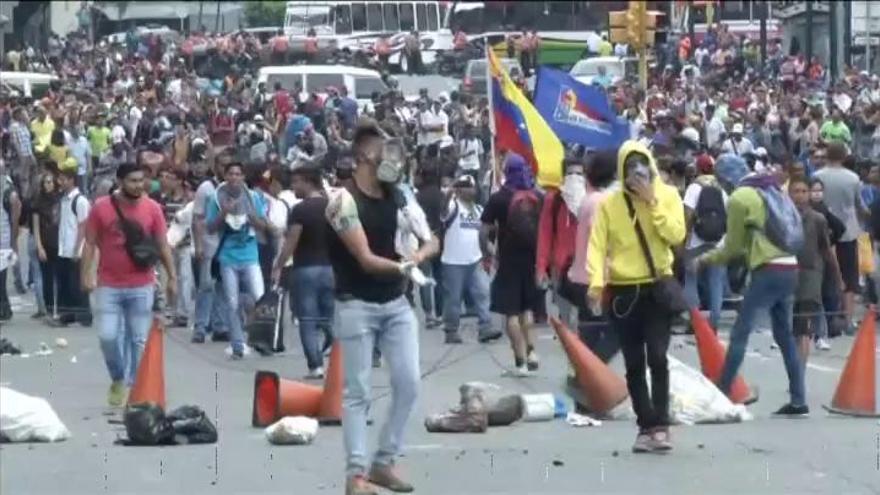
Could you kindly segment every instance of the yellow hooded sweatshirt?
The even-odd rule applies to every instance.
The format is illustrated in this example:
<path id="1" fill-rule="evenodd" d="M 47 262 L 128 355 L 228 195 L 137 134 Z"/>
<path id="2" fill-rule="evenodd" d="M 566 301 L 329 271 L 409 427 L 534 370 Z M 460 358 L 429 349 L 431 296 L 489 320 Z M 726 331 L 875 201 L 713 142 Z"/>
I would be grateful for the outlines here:
<path id="1" fill-rule="evenodd" d="M 647 156 L 654 176 L 653 185 L 656 202 L 653 206 L 638 199 L 623 187 L 612 193 L 603 201 L 595 215 L 587 252 L 587 270 L 590 282 L 590 292 L 595 294 L 607 285 L 631 285 L 648 283 L 654 281 L 642 250 L 623 194 L 630 195 L 636 215 L 643 230 L 657 270 L 660 276 L 672 275 L 673 255 L 671 247 L 685 242 L 686 228 L 683 203 L 676 189 L 662 182 L 651 152 L 643 145 L 631 139 L 622 145 L 618 154 L 618 180 L 624 184 L 624 164 L 627 157 L 634 152 Z M 606 277 L 606 262 L 608 267 L 608 272 Z"/>

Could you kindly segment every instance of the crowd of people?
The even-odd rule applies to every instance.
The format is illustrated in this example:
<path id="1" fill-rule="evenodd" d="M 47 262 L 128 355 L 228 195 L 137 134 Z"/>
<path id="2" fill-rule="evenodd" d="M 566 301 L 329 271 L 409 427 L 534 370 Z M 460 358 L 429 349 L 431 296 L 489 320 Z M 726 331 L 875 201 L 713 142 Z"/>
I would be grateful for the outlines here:
<path id="1" fill-rule="evenodd" d="M 646 92 L 627 80 L 600 82 L 613 105 L 630 124 L 630 140 L 612 150 L 590 150 L 568 143 L 562 185 L 541 190 L 525 157 L 492 147 L 488 100 L 455 93 L 407 97 L 395 88 L 362 108 L 344 86 L 304 95 L 299 87 L 256 85 L 252 70 L 231 60 L 246 56 L 250 41 L 242 34 L 208 67 L 193 64 L 191 39 L 179 47 L 134 37 L 118 48 L 92 47 L 84 37 L 53 38 L 45 55 L 28 48 L 3 59 L 10 70 L 46 68 L 60 77 L 40 99 L 3 94 L 0 105 L 3 142 L 0 250 L 18 252 L 27 264 L 6 258 L 0 276 L 0 321 L 12 319 L 6 276 L 19 293 L 33 291 L 37 310 L 31 317 L 56 326 L 96 324 L 111 383 L 107 402 L 120 406 L 134 377 L 154 312 L 164 313 L 170 325 L 191 329 L 192 344 L 229 340 L 232 359 L 243 359 L 248 351 L 246 330 L 253 305 L 269 292 L 285 290 L 306 358 L 307 378 L 322 379 L 324 357 L 334 340 L 341 342 L 345 364 L 344 424 L 350 493 L 373 493 L 367 480 L 402 492 L 412 488 L 391 469 L 419 384 L 416 305 L 429 329 L 442 327 L 446 345 L 463 343 L 462 314 L 476 315 L 479 343 L 509 337 L 514 375 L 527 376 L 540 368 L 531 329 L 547 317 L 547 299 L 605 362 L 621 351 L 639 428 L 635 452 L 670 450 L 667 350 L 673 326 L 687 332 L 688 323 L 678 318 L 686 307 L 703 307 L 717 330 L 725 301 L 740 301 L 719 388 L 728 393 L 759 314 L 766 310 L 790 380 L 790 398 L 778 414 L 806 415 L 804 367 L 811 347 L 830 349 L 829 339 L 854 328 L 858 293 L 875 300 L 873 240 L 880 236 L 880 78 L 850 69 L 835 82 L 822 70 L 774 44 L 762 65 L 754 45 L 719 27 L 696 44 L 682 42 L 658 49 L 659 65 Z M 366 430 L 370 368 L 388 365 L 395 397 L 375 460 L 367 463 Z M 537 63 L 537 34 L 531 31 L 525 56 L 533 68 Z M 503 329 L 493 326 L 492 312 L 503 315 Z M 650 395 L 645 370 L 651 369 Z"/>

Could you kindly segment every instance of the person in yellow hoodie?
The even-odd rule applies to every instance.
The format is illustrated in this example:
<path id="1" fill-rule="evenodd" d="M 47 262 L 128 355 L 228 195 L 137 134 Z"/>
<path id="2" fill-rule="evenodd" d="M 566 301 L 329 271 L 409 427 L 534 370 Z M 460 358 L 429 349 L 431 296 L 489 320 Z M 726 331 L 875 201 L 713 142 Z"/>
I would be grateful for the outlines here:
<path id="1" fill-rule="evenodd" d="M 31 121 L 30 128 L 33 135 L 35 151 L 39 154 L 45 153 L 51 142 L 51 138 L 52 134 L 55 129 L 55 122 L 48 114 L 44 107 L 41 105 L 36 107 L 36 117 Z"/>
<path id="2" fill-rule="evenodd" d="M 658 279 L 672 275 L 673 256 L 672 247 L 684 243 L 686 231 L 683 203 L 676 189 L 662 182 L 651 152 L 641 143 L 631 140 L 623 144 L 618 153 L 618 176 L 623 184 L 621 189 L 611 193 L 601 204 L 594 218 L 587 253 L 587 272 L 589 276 L 588 299 L 593 312 L 598 313 L 604 292 L 609 296 L 607 308 L 610 324 L 619 337 L 626 368 L 627 385 L 637 419 L 639 430 L 633 452 L 667 451 L 672 448 L 669 435 L 669 373 L 666 355 L 670 339 L 670 330 L 673 314 L 654 294 L 654 286 Z M 655 270 L 649 265 L 637 233 L 637 227 L 642 229 Z M 646 360 L 651 372 L 651 393 L 649 397 L 646 380 Z"/>

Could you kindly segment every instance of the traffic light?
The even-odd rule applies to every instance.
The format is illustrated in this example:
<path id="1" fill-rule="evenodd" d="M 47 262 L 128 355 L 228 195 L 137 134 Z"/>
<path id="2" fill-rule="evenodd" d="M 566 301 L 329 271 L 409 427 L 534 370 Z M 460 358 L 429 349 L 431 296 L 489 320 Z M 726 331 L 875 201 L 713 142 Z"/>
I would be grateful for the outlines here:
<path id="1" fill-rule="evenodd" d="M 615 43 L 627 43 L 636 50 L 654 45 L 656 22 L 656 14 L 647 12 L 647 6 L 645 1 L 630 1 L 628 10 L 624 11 L 609 12 L 610 40 Z"/>

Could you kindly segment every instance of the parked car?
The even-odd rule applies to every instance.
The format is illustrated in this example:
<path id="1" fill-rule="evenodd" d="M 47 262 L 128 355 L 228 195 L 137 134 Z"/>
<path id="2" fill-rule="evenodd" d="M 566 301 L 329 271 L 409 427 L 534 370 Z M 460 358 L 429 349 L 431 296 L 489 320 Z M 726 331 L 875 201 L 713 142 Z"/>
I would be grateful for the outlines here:
<path id="1" fill-rule="evenodd" d="M 464 75 L 460 88 L 460 93 L 478 96 L 485 96 L 488 94 L 487 87 L 487 60 L 483 58 L 470 60 L 465 68 Z M 518 60 L 506 58 L 501 58 L 500 61 L 512 78 L 516 81 L 520 80 L 524 77 L 524 73 Z"/>

